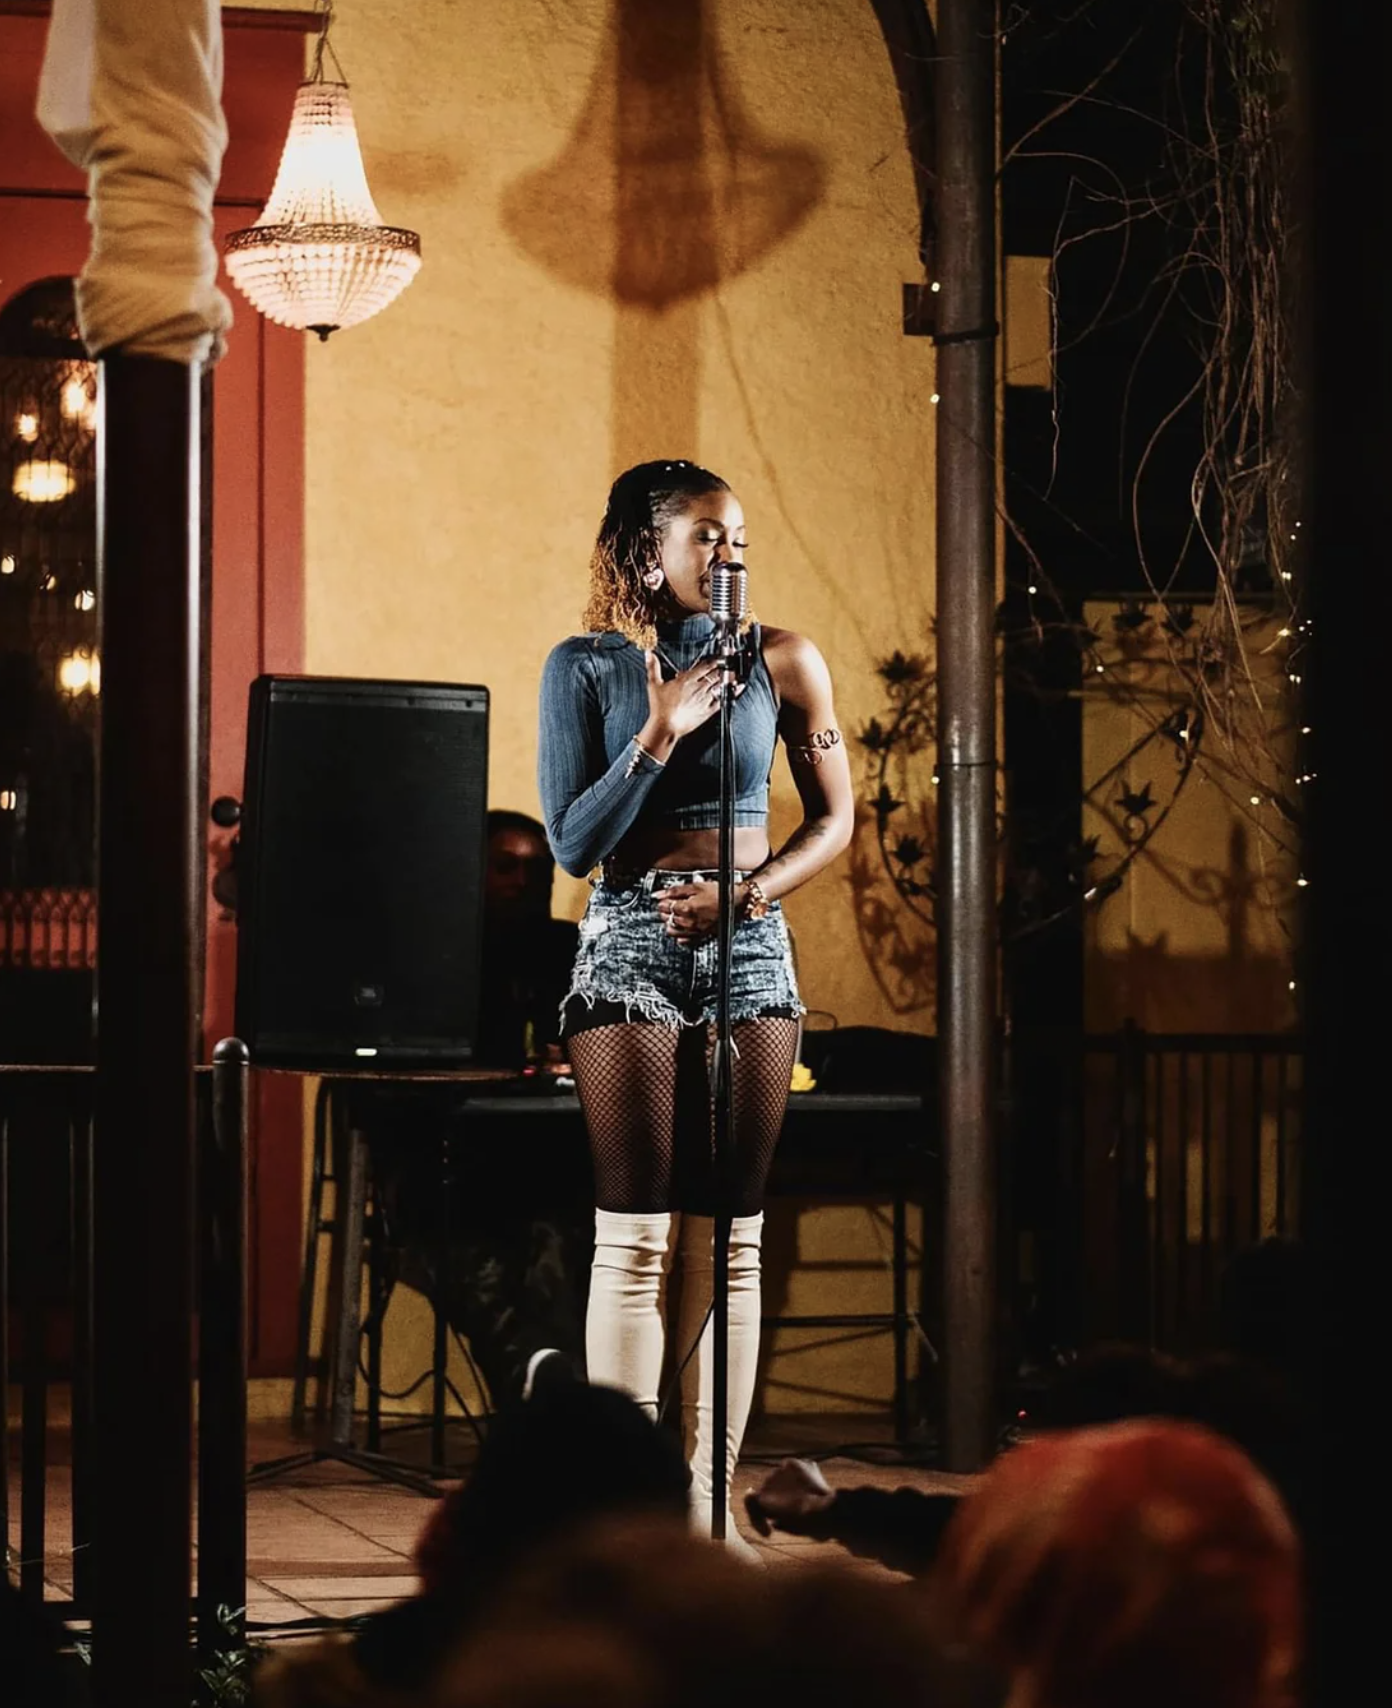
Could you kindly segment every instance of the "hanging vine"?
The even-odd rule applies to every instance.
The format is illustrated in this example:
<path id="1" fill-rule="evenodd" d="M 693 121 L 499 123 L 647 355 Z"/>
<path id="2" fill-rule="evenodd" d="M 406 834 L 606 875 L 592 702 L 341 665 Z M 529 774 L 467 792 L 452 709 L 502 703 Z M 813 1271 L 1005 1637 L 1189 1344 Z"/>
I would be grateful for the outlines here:
<path id="1" fill-rule="evenodd" d="M 1296 709 L 1305 621 L 1300 610 L 1300 463 L 1292 341 L 1291 258 L 1296 241 L 1287 182 L 1291 81 L 1273 0 L 1173 0 L 1174 98 L 1163 111 L 1127 117 L 1153 126 L 1159 165 L 1139 186 L 1104 160 L 1079 161 L 1086 183 L 1085 212 L 1059 231 L 1053 259 L 1056 286 L 1062 259 L 1090 241 L 1125 244 L 1142 225 L 1163 231 L 1165 258 L 1134 311 L 1146 324 L 1137 346 L 1144 353 L 1160 325 L 1183 327 L 1195 357 L 1192 384 L 1162 405 L 1128 382 L 1117 441 L 1131 537 L 1132 575 L 1147 595 L 1112 599 L 1112 613 L 1083 623 L 1055 587 L 1047 557 L 1013 518 L 1004 518 L 1031 569 L 1021 604 L 1007 603 L 1006 658 L 1061 642 L 1074 649 L 1085 703 L 1101 697 L 1140 729 L 1130 746 L 1083 781 L 1082 802 L 1102 825 L 1097 835 L 1071 837 L 1061 867 L 1047 882 L 1021 865 L 1005 873 L 1004 941 L 1032 934 L 1115 893 L 1141 854 L 1152 853 L 1183 792 L 1200 777 L 1254 824 L 1268 890 L 1283 905 L 1296 874 L 1302 791 L 1315 781 L 1300 764 Z M 863 798 L 873 818 L 881 874 L 910 916 L 932 929 L 936 902 L 935 659 L 897 651 L 877 664 L 886 705 L 857 732 L 863 760 Z M 1112 89 L 1120 54 L 1007 150 L 1003 166 L 1051 151 L 1050 124 L 1079 104 L 1121 101 Z M 1178 550 L 1150 538 L 1143 500 L 1165 479 L 1164 503 L 1189 518 Z M 1086 340 L 1116 307 L 1120 261 L 1108 292 L 1090 314 L 1069 307 L 1069 340 Z M 1186 485 L 1161 468 L 1196 411 L 1200 423 Z M 1067 396 L 1055 400 L 1055 435 L 1070 433 Z M 1002 30 L 1013 31 L 1033 10 L 1026 2 L 1009 9 Z M 1138 452 L 1125 451 L 1142 410 Z M 1055 321 L 1055 358 L 1065 353 Z"/>

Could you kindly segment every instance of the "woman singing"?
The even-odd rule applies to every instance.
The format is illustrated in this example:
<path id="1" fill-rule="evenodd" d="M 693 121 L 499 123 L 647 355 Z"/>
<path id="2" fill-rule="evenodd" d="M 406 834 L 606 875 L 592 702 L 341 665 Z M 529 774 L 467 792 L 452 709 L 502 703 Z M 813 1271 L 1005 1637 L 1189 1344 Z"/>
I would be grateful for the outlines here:
<path id="1" fill-rule="evenodd" d="M 708 1069 L 716 1000 L 720 660 L 708 600 L 713 567 L 743 557 L 747 544 L 743 511 L 724 479 L 687 461 L 662 461 L 630 468 L 612 486 L 594 550 L 585 634 L 561 642 L 548 657 L 542 681 L 539 774 L 547 832 L 558 862 L 575 876 L 600 868 L 585 915 L 562 1024 L 590 1139 L 596 1188 L 596 1243 L 586 1330 L 589 1377 L 628 1391 L 656 1416 L 663 1358 L 665 1283 L 673 1248 L 681 1249 L 682 1280 L 676 1351 L 683 1364 L 683 1433 L 691 1470 L 693 1523 L 708 1534 L 711 1520 L 711 1333 L 706 1325 L 712 1293 L 713 1128 Z M 729 1257 L 728 1492 L 753 1394 L 760 1328 L 760 1249 L 763 1195 L 788 1093 L 801 1010 L 779 898 L 806 882 L 845 849 L 853 828 L 852 790 L 826 663 L 809 639 L 751 622 L 743 638 L 744 680 L 733 703 L 735 917 L 731 979 L 734 1220 Z M 801 825 L 775 855 L 766 838 L 768 787 L 776 740 L 782 736 L 804 812 Z M 747 1549 L 727 1518 L 730 1545 Z"/>

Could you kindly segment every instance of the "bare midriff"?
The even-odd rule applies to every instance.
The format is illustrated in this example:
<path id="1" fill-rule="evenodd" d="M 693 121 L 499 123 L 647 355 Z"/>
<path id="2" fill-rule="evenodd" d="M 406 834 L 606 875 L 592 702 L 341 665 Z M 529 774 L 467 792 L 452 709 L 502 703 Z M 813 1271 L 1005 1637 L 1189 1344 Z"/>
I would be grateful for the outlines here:
<path id="1" fill-rule="evenodd" d="M 611 859 L 623 870 L 636 871 L 658 869 L 682 871 L 715 870 L 719 860 L 719 838 L 717 829 L 681 830 L 652 827 L 631 832 L 617 847 Z M 769 848 L 766 830 L 758 825 L 734 828 L 734 865 L 737 870 L 752 871 L 768 860 Z"/>

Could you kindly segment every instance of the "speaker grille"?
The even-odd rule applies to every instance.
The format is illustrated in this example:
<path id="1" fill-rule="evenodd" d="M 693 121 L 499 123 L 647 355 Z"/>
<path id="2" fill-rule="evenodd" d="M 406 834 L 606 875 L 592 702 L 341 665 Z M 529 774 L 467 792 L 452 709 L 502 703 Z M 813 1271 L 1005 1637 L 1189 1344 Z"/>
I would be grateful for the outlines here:
<path id="1" fill-rule="evenodd" d="M 304 1068 L 471 1059 L 476 1038 L 487 766 L 488 692 L 480 687 L 263 676 L 252 684 L 239 896 L 238 1029 L 256 1060 Z"/>

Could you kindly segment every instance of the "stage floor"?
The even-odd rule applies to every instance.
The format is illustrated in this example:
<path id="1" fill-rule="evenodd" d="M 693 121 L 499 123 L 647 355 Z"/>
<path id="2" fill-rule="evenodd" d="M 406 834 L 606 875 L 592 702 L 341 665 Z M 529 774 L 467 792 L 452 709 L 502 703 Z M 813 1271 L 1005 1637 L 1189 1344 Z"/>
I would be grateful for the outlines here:
<path id="1" fill-rule="evenodd" d="M 351 1618 L 410 1595 L 417 1586 L 410 1555 L 431 1503 L 424 1496 L 336 1464 L 323 1463 L 248 1489 L 247 1619 L 252 1636 L 261 1641 L 285 1640 L 331 1620 Z M 898 1453 L 886 1418 L 800 1414 L 763 1420 L 751 1430 L 735 1485 L 736 1507 L 744 1533 L 758 1546 L 770 1567 L 785 1569 L 833 1561 L 861 1574 L 893 1580 L 895 1573 L 856 1558 L 838 1544 L 809 1542 L 788 1535 L 760 1540 L 744 1521 L 742 1497 L 780 1457 L 797 1454 L 817 1457 L 833 1487 L 874 1485 L 883 1488 L 910 1486 L 929 1492 L 966 1489 L 972 1480 L 926 1468 L 920 1455 Z M 58 1611 L 71 1594 L 70 1486 L 65 1441 L 53 1440 L 48 1473 L 45 1566 L 46 1597 Z M 259 1463 L 303 1448 L 285 1425 L 257 1422 L 250 1429 L 248 1463 Z M 427 1429 L 388 1433 L 383 1447 L 404 1461 L 418 1456 L 428 1441 Z M 11 1567 L 18 1565 L 19 1465 L 10 1467 Z M 450 1462 L 467 1463 L 471 1440 L 466 1423 L 450 1423 Z"/>

